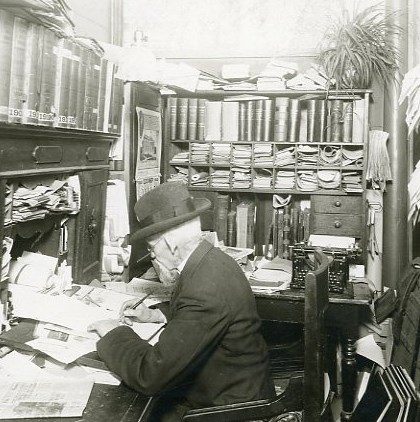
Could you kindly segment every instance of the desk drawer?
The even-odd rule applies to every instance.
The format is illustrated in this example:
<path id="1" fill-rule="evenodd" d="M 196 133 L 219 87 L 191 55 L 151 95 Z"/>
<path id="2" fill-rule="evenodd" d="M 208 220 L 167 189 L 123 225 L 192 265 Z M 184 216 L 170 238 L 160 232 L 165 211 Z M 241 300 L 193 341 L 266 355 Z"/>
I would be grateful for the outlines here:
<path id="1" fill-rule="evenodd" d="M 362 196 L 335 196 L 313 195 L 311 199 L 311 207 L 314 213 L 341 214 L 362 214 Z"/>
<path id="2" fill-rule="evenodd" d="M 362 237 L 363 220 L 362 215 L 336 214 L 312 214 L 311 229 L 312 234 L 334 235 L 343 236 Z"/>

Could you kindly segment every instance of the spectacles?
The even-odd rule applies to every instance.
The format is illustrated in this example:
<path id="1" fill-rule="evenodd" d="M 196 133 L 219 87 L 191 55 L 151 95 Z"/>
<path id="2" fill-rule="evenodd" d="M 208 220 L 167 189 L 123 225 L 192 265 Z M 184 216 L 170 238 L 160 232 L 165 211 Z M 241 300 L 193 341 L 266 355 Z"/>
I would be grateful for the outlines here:
<path id="1" fill-rule="evenodd" d="M 155 258 L 155 254 L 154 250 L 161 240 L 165 240 L 165 242 L 166 242 L 165 238 L 163 236 L 159 238 L 157 242 L 153 245 L 148 244 L 147 249 L 148 253 L 140 258 L 136 261 L 137 264 L 148 260 L 150 259 L 154 259 Z"/>
<path id="2" fill-rule="evenodd" d="M 153 245 L 148 244 L 147 249 L 148 252 L 150 257 L 153 259 L 155 258 L 155 252 L 154 252 L 158 244 L 163 240 L 165 240 L 164 236 L 163 236 L 159 238 L 157 242 Z"/>

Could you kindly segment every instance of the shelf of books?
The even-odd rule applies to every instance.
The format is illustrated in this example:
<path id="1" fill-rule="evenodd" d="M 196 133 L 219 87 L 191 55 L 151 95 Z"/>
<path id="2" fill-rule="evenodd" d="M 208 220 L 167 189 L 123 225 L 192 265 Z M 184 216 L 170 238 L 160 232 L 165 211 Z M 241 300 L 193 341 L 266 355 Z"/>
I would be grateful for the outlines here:
<path id="1" fill-rule="evenodd" d="M 335 93 L 320 92 L 302 93 L 270 93 L 263 95 L 244 94 L 223 96 L 214 93 L 212 98 L 169 97 L 167 101 L 168 130 L 170 143 L 168 178 L 184 180 L 191 189 L 231 191 L 270 192 L 325 194 L 361 194 L 365 188 L 364 174 L 367 145 L 369 92 L 363 91 L 348 93 Z"/>
<path id="2" fill-rule="evenodd" d="M 365 174 L 368 149 L 370 90 L 339 91 L 300 91 L 284 90 L 269 92 L 230 92 L 216 91 L 178 94 L 166 97 L 164 102 L 165 130 L 164 140 L 165 150 L 164 171 L 166 180 L 180 180 L 187 184 L 193 195 L 204 195 L 212 199 L 212 227 L 225 245 L 253 248 L 257 254 L 265 253 L 270 248 L 272 255 L 291 259 L 293 245 L 308 241 L 310 234 L 322 234 L 355 237 L 357 247 L 364 245 L 364 198 L 366 187 Z"/>
<path id="3" fill-rule="evenodd" d="M 0 122 L 113 133 L 120 133 L 121 129 L 123 94 L 123 81 L 117 78 L 114 64 L 103 58 L 100 50 L 91 43 L 70 37 L 66 38 L 53 30 L 15 15 L 8 10 L 0 8 L 0 44 L 1 60 L 0 73 L 2 81 L 0 88 Z"/>

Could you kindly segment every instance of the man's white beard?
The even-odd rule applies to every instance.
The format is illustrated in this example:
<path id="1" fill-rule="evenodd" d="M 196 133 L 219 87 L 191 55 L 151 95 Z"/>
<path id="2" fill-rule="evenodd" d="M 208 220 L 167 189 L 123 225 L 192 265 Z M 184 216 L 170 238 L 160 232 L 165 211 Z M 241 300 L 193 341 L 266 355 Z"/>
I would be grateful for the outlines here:
<path id="1" fill-rule="evenodd" d="M 165 285 L 171 285 L 176 282 L 179 278 L 179 273 L 176 269 L 170 270 L 167 267 L 160 263 L 156 260 L 152 260 L 152 264 L 157 274 L 160 281 Z"/>

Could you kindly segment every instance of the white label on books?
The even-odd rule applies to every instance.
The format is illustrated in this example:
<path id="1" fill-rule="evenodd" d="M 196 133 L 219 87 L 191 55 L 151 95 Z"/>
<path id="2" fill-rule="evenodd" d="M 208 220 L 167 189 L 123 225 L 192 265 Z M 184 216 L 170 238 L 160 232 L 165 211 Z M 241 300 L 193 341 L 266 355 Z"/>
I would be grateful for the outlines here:
<path id="1" fill-rule="evenodd" d="M 22 115 L 22 110 L 14 108 L 9 108 L 9 116 L 16 117 L 21 117 Z"/>

